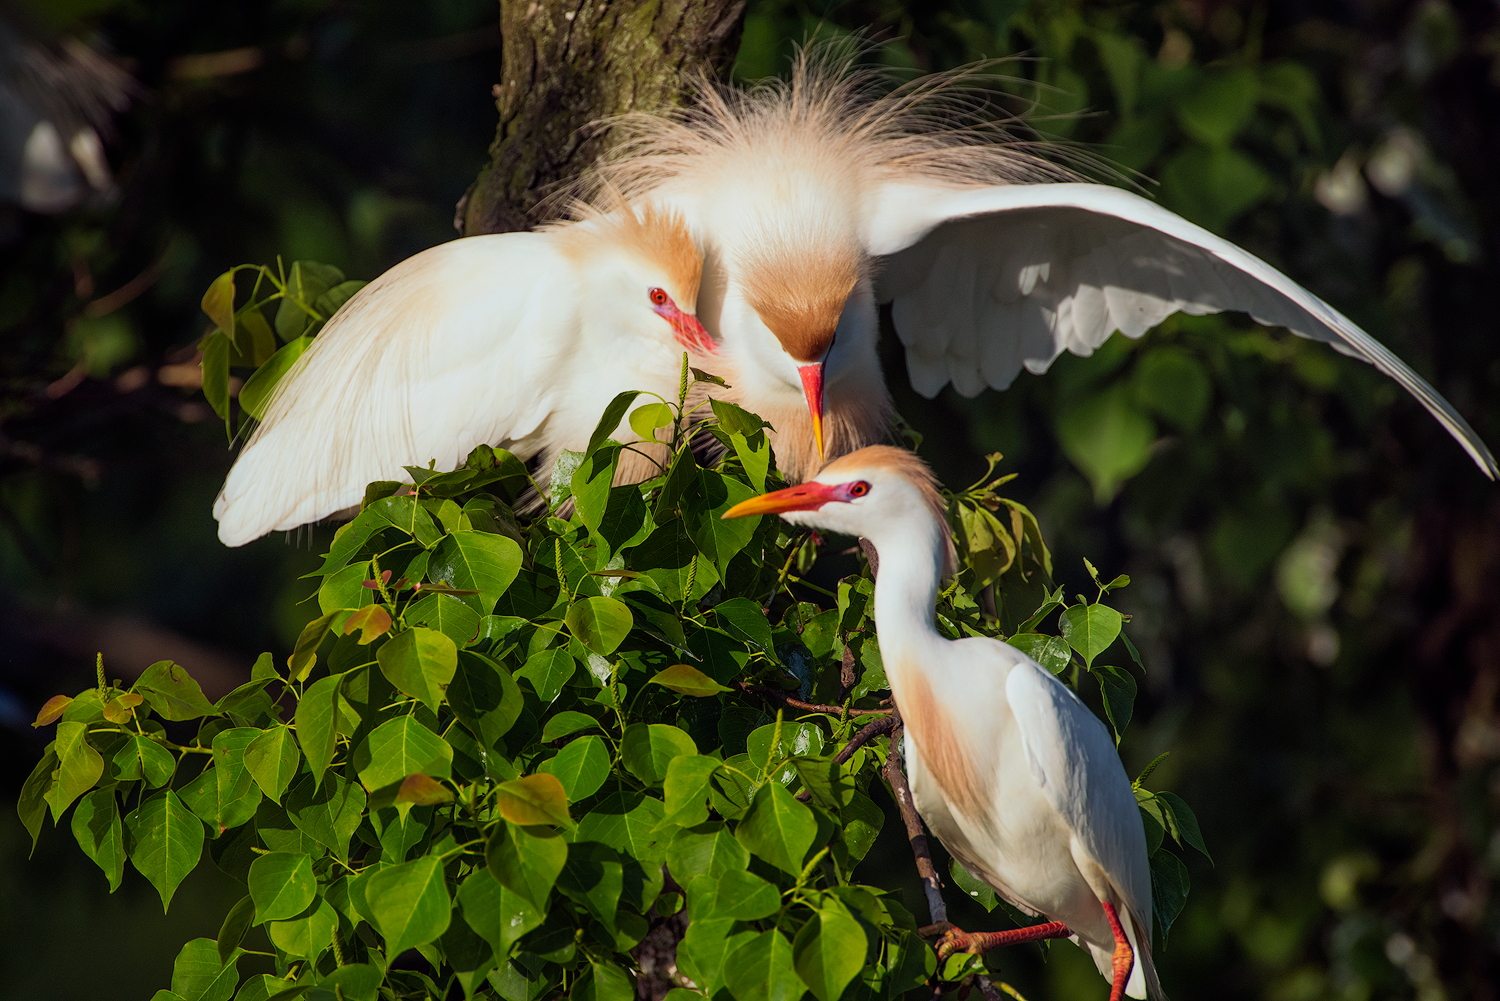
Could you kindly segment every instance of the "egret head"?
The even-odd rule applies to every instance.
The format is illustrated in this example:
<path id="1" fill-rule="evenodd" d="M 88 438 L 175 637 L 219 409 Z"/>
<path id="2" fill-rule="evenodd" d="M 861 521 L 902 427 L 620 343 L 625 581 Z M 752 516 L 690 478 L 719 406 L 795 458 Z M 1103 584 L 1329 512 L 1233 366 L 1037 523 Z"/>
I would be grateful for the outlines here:
<path id="1" fill-rule="evenodd" d="M 729 509 L 722 517 L 731 518 L 774 513 L 791 523 L 870 539 L 879 550 L 886 541 L 928 539 L 938 550 L 943 574 L 952 573 L 956 560 L 946 514 L 947 507 L 929 467 L 912 453 L 889 445 L 868 446 L 829 462 L 816 477 L 796 486 L 752 498 Z"/>
<path id="2" fill-rule="evenodd" d="M 680 215 L 649 203 L 636 207 L 617 202 L 609 213 L 580 206 L 585 215 L 582 221 L 559 226 L 567 251 L 587 269 L 589 292 L 598 299 L 606 310 L 624 319 L 655 313 L 681 346 L 694 354 L 715 354 L 719 347 L 695 316 L 704 256 Z M 648 320 L 645 328 L 655 330 L 654 324 Z"/>

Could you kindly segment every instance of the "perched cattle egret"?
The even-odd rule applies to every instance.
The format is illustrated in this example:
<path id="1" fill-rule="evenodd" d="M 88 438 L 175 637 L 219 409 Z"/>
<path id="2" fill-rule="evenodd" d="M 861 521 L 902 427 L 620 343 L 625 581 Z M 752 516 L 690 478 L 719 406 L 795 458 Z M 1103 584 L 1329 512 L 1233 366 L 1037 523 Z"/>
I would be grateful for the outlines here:
<path id="1" fill-rule="evenodd" d="M 906 734 L 904 750 L 913 799 L 922 818 L 955 859 L 1014 906 L 1052 921 L 1006 933 L 968 934 L 949 926 L 941 950 L 983 952 L 995 946 L 1043 938 L 1070 937 L 1090 953 L 1102 974 L 1112 983 L 1111 1000 L 1162 996 L 1150 955 L 1152 900 L 1144 829 L 1131 786 L 1107 729 L 1071 691 L 1041 666 L 1010 645 L 988 638 L 945 639 L 934 626 L 935 606 L 941 578 L 953 570 L 953 546 L 934 479 L 925 465 L 911 453 L 890 446 L 871 446 L 833 460 L 812 481 L 747 500 L 725 512 L 725 518 L 774 513 L 795 524 L 867 538 L 874 544 L 881 564 L 873 601 L 881 655 Z"/>
<path id="2" fill-rule="evenodd" d="M 619 392 L 645 389 L 676 398 L 683 350 L 708 356 L 716 347 L 694 315 L 702 257 L 681 218 L 649 207 L 639 212 L 623 209 L 531 233 L 478 236 L 439 245 L 406 260 L 361 289 L 331 320 L 283 380 L 262 420 L 232 469 L 214 507 L 222 542 L 237 547 L 271 531 L 296 528 L 359 504 L 368 481 L 407 479 L 407 464 L 454 469 L 477 444 L 504 446 L 524 458 L 542 455 L 541 484 L 558 449 L 583 449 L 608 402 Z M 622 475 L 643 480 L 656 468 L 645 454 L 624 452 Z M 666 455 L 665 447 L 643 446 L 643 453 Z M 616 437 L 637 441 L 624 424 Z"/>
<path id="3" fill-rule="evenodd" d="M 951 381 L 963 396 L 1008 387 L 1022 368 L 1041 374 L 1063 350 L 1087 356 L 1116 330 L 1135 338 L 1173 312 L 1241 311 L 1374 364 L 1415 395 L 1493 479 L 1496 459 L 1460 415 L 1417 374 L 1337 311 L 1258 258 L 1130 191 L 1088 182 L 954 110 L 962 76 L 927 78 L 883 96 L 843 62 L 803 55 L 790 80 L 745 89 L 704 87 L 693 108 L 622 122 L 633 134 L 581 189 L 571 218 L 535 233 L 465 238 L 424 252 L 390 270 L 349 301 L 284 379 L 215 504 L 222 539 L 230 545 L 327 517 L 358 502 L 368 480 L 404 478 L 404 465 L 454 466 L 474 444 L 502 445 L 547 470 L 557 449 L 580 448 L 616 390 L 676 391 L 682 349 L 731 388 L 714 391 L 770 420 L 779 470 L 793 483 L 816 473 L 824 460 L 889 438 L 891 407 L 876 353 L 878 304 L 889 302 L 915 390 L 930 398 Z M 644 459 L 621 476 L 645 478 L 653 467 Z"/>

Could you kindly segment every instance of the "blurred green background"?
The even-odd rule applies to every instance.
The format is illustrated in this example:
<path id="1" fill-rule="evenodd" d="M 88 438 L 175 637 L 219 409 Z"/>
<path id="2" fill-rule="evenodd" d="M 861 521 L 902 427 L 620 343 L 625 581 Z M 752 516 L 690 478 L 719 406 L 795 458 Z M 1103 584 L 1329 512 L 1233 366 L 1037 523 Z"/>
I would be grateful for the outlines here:
<path id="1" fill-rule="evenodd" d="M 1500 994 L 1500 770 L 1500 495 L 1414 402 L 1369 367 L 1236 316 L 1173 319 L 1137 343 L 1116 337 L 1090 359 L 1063 357 L 1044 378 L 1023 375 L 1008 393 L 924 401 L 906 389 L 899 350 L 885 357 L 900 410 L 927 438 L 922 450 L 951 486 L 969 483 L 995 449 L 1020 476 L 1008 488 L 1039 514 L 1065 584 L 1083 586 L 1083 557 L 1134 582 L 1121 596 L 1149 672 L 1124 754 L 1130 772 L 1170 748 L 1153 784 L 1178 790 L 1196 807 L 1217 866 L 1190 856 L 1193 896 L 1158 961 L 1166 991 L 1180 998 L 1493 998 Z M 89 684 L 96 650 L 116 676 L 171 656 L 222 695 L 264 648 L 285 652 L 308 613 L 306 571 L 330 528 L 226 551 L 216 540 L 209 506 L 232 455 L 194 384 L 200 293 L 233 263 L 313 258 L 363 279 L 452 234 L 452 207 L 479 169 L 493 134 L 501 42 L 492 0 L 223 0 L 42 0 L 1 10 L 0 53 L 82 41 L 129 73 L 110 85 L 123 110 L 98 120 L 108 170 L 58 211 L 0 205 L 0 732 L 10 803 L 46 739 L 26 725 L 47 696 Z M 1492 303 L 1500 286 L 1500 8 L 1489 2 L 1111 3 L 930 0 L 809 3 L 752 1 L 735 76 L 746 80 L 780 72 L 796 39 L 859 29 L 881 43 L 875 58 L 896 67 L 930 71 L 997 56 L 997 99 L 1045 135 L 1117 164 L 1167 206 L 1247 246 L 1341 309 L 1426 375 L 1492 444 L 1500 444 L 1500 339 Z M 149 999 L 185 938 L 215 932 L 232 893 L 210 866 L 194 874 L 164 919 L 153 891 L 133 871 L 115 896 L 65 831 L 46 831 L 34 858 L 10 804 L 0 810 L 0 997 Z M 1078 951 L 1060 946 L 1046 965 L 1019 951 L 1006 974 L 1031 998 L 1103 998 L 1106 989 Z M 873 866 L 906 866 L 891 828 Z M 0 104 L 77 98 L 30 94 L 6 80 Z"/>

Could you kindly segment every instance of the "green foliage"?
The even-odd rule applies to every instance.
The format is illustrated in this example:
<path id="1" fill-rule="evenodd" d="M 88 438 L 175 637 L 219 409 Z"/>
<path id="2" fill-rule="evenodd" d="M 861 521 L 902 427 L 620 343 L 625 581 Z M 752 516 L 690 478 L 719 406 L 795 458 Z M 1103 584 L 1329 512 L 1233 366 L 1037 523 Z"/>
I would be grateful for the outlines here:
<path id="1" fill-rule="evenodd" d="M 442 978 L 471 995 L 520 1001 L 562 991 L 579 998 L 630 998 L 629 951 L 682 898 L 664 894 L 664 868 L 684 891 L 691 931 L 678 949 L 682 967 L 706 993 L 723 987 L 738 1001 L 840 998 L 857 979 L 863 992 L 891 995 L 917 988 L 937 967 L 912 918 L 883 888 L 857 883 L 853 872 L 884 820 L 869 799 L 882 755 L 860 751 L 841 764 L 831 753 L 873 716 L 886 686 L 873 630 L 870 577 L 849 577 L 825 608 L 795 599 L 793 562 L 805 539 L 771 518 L 723 522 L 717 516 L 775 476 L 764 426 L 755 416 L 716 402 L 699 425 L 726 447 L 716 465 L 698 465 L 681 428 L 684 395 L 629 410 L 638 393 L 617 397 L 572 476 L 572 516 L 555 509 L 526 523 L 513 512 L 526 486 L 514 457 L 482 447 L 455 473 L 412 469 L 416 488 L 401 497 L 373 487 L 361 513 L 337 533 L 319 571 L 322 614 L 306 627 L 283 668 L 263 657 L 252 681 L 212 704 L 181 665 L 156 663 L 127 691 L 105 684 L 47 703 L 37 723 L 58 728 L 22 799 L 21 814 L 36 835 L 48 808 L 58 822 L 75 801 L 72 832 L 116 888 L 126 858 L 155 885 L 165 906 L 205 851 L 247 887 L 215 939 L 185 945 L 172 984 L 178 996 L 231 996 L 244 955 L 270 960 L 275 972 L 246 980 L 241 996 L 314 987 L 353 996 L 425 997 Z M 1056 671 L 1093 672 L 1116 731 L 1127 725 L 1135 685 L 1127 672 L 1094 663 L 1121 635 L 1122 615 L 1100 602 L 1124 577 L 1070 606 L 1045 586 L 1051 559 L 1032 513 L 996 492 L 995 455 L 986 476 L 950 501 L 966 564 L 938 610 L 949 635 L 1002 635 L 975 595 L 995 585 L 1031 613 L 1010 638 Z M 626 415 L 648 432 L 668 428 L 674 458 L 643 485 L 611 485 L 622 447 L 604 436 Z M 1157 853 L 1164 834 L 1203 850 L 1196 822 L 1179 797 L 1138 792 Z M 1168 881 L 1157 893 L 1164 932 L 1187 893 L 1180 862 L 1153 857 Z M 832 704 L 789 719 L 775 693 L 790 688 Z M 222 278 L 205 301 L 229 340 L 235 324 Z M 846 649 L 859 667 L 847 692 L 840 673 Z M 298 313 L 278 313 L 278 327 L 303 335 Z M 731 684 L 772 692 L 764 702 Z M 1055 612 L 1061 636 L 1041 631 Z"/>

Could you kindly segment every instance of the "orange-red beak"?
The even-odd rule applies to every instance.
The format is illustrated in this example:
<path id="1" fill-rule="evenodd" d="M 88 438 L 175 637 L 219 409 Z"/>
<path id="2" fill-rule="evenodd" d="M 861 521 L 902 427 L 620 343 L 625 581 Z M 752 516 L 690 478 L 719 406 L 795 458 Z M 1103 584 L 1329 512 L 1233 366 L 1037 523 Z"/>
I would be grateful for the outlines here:
<path id="1" fill-rule="evenodd" d="M 812 422 L 813 433 L 820 463 L 825 455 L 822 420 L 824 399 L 824 361 L 817 363 L 799 366 L 798 370 L 803 384 L 805 398 Z"/>
<path id="2" fill-rule="evenodd" d="M 751 498 L 736 505 L 724 513 L 720 518 L 727 519 L 766 514 L 779 514 L 788 512 L 817 510 L 828 502 L 840 499 L 839 487 L 826 485 L 814 481 Z"/>

